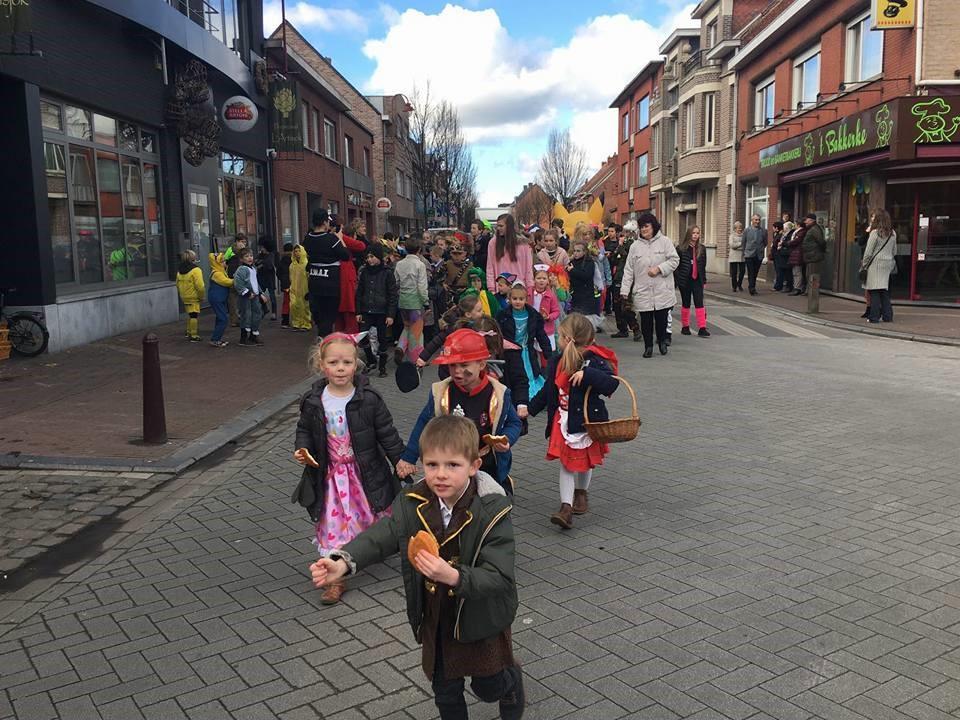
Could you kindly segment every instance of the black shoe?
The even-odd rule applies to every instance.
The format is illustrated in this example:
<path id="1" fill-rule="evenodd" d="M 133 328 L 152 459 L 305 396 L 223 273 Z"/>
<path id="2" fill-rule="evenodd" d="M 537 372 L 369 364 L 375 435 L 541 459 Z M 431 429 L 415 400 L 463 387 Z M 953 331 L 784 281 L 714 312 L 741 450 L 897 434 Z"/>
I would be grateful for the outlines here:
<path id="1" fill-rule="evenodd" d="M 802 290 L 797 289 L 793 291 L 789 294 L 792 296 L 799 296 L 803 294 Z"/>
<path id="2" fill-rule="evenodd" d="M 750 289 L 749 292 L 750 295 L 753 296 L 757 295 L 758 293 L 759 292 L 755 289 Z"/>
<path id="3" fill-rule="evenodd" d="M 653 355 L 653 348 L 648 346 L 645 350 L 643 354 L 643 358 L 651 358 Z"/>
<path id="4" fill-rule="evenodd" d="M 241 337 L 239 343 L 240 346 L 246 346 L 248 343 L 248 331 L 241 329 Z"/>
<path id="5" fill-rule="evenodd" d="M 683 328 L 682 326 L 681 334 L 684 335 L 691 335 L 691 331 L 689 327 L 688 326 L 684 326 Z"/>
<path id="6" fill-rule="evenodd" d="M 523 685 L 523 677 L 522 670 L 517 664 L 508 669 L 515 681 L 512 691 L 499 700 L 500 719 L 504 720 L 521 720 L 525 707 L 525 693 Z"/>
<path id="7" fill-rule="evenodd" d="M 698 336 L 701 337 L 710 337 L 710 332 L 704 327 L 703 327 L 698 330 Z"/>
<path id="8" fill-rule="evenodd" d="M 860 317 L 860 318 L 865 319 L 869 318 L 869 310 L 866 310 Z"/>
<path id="9" fill-rule="evenodd" d="M 633 337 L 633 341 L 638 343 L 641 342 L 642 338 L 642 334 L 640 333 L 634 333 Z"/>
<path id="10" fill-rule="evenodd" d="M 672 345 L 672 333 L 668 332 L 667 331 L 665 343 L 668 347 Z"/>
<path id="11" fill-rule="evenodd" d="M 610 337 L 613 338 L 626 338 L 630 335 L 625 331 L 618 331 L 618 332 L 611 335 Z"/>
<path id="12" fill-rule="evenodd" d="M 661 355 L 666 355 L 668 352 L 668 346 L 666 342 L 660 342 L 658 348 L 659 346 L 659 351 Z"/>
<path id="13" fill-rule="evenodd" d="M 738 290 L 737 286 L 733 285 L 735 286 L 732 286 L 732 292 L 736 293 Z"/>

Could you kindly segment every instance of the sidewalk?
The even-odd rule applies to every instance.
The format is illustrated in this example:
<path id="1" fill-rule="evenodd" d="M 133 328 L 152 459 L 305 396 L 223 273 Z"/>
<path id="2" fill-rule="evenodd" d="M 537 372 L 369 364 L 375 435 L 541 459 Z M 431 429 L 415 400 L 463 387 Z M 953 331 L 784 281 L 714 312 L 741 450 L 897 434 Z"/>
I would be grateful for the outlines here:
<path id="1" fill-rule="evenodd" d="M 894 322 L 870 325 L 860 317 L 865 308 L 864 303 L 820 293 L 820 313 L 813 315 L 806 314 L 807 296 L 792 296 L 785 293 L 772 291 L 772 283 L 762 277 L 758 279 L 758 295 L 752 296 L 746 291 L 735 293 L 731 292 L 729 276 L 711 273 L 708 276 L 707 295 L 747 305 L 756 305 L 776 309 L 787 315 L 799 317 L 812 322 L 873 335 L 891 337 L 948 345 L 960 346 L 960 305 L 957 309 L 894 304 Z"/>
<path id="2" fill-rule="evenodd" d="M 212 312 L 201 314 L 201 344 L 185 341 L 183 323 L 165 325 L 153 330 L 159 337 L 168 442 L 163 445 L 142 445 L 142 370 L 141 341 L 146 331 L 117 336 L 60 353 L 32 359 L 13 358 L 0 363 L 0 406 L 5 410 L 0 417 L 0 466 L 37 467 L 24 461 L 24 456 L 42 457 L 47 465 L 68 465 L 70 459 L 108 466 L 154 465 L 183 451 L 188 444 L 262 402 L 307 379 L 307 353 L 315 334 L 280 330 L 278 321 L 264 321 L 262 349 L 237 345 L 239 330 L 232 327 L 225 336 L 232 344 L 221 350 L 207 345 L 213 322 Z"/>

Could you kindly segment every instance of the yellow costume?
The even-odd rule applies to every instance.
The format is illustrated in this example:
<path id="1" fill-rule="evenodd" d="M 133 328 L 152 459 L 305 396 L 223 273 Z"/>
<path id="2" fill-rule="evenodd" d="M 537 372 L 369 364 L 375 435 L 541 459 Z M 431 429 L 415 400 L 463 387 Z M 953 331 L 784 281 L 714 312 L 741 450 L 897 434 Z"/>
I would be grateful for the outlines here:
<path id="1" fill-rule="evenodd" d="M 205 288 L 202 271 L 196 264 L 189 264 L 183 263 L 176 277 L 176 283 L 179 294 L 188 316 L 186 334 L 190 339 L 199 339 L 199 320 L 200 304 L 203 298 Z"/>
<path id="2" fill-rule="evenodd" d="M 305 297 L 308 291 L 307 271 L 306 271 L 308 259 L 303 246 L 295 246 L 291 256 L 290 275 L 290 323 L 293 328 L 309 330 L 312 326 L 312 319 L 308 303 Z"/>

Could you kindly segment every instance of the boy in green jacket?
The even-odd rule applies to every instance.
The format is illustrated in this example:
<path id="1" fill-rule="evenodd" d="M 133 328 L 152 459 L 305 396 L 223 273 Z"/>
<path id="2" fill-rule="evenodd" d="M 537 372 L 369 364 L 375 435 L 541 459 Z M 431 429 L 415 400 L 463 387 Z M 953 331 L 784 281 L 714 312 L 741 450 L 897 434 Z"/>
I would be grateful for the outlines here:
<path id="1" fill-rule="evenodd" d="M 500 717 L 506 720 L 520 720 L 525 704 L 521 669 L 513 658 L 511 628 L 518 606 L 515 572 L 515 541 L 509 514 L 513 507 L 499 483 L 480 470 L 479 435 L 472 420 L 451 414 L 431 419 L 420 436 L 420 451 L 426 479 L 401 492 L 393 502 L 392 512 L 342 548 L 310 565 L 313 582 L 317 588 L 337 581 L 400 551 L 408 618 L 417 641 L 422 644 L 422 666 L 432 685 L 441 720 L 466 720 L 468 716 L 464 693 L 464 677 L 470 675 L 473 692 L 484 702 L 499 702 Z M 439 546 L 439 557 L 421 549 L 411 565 L 406 552 L 408 541 L 421 529 L 433 535 Z"/>

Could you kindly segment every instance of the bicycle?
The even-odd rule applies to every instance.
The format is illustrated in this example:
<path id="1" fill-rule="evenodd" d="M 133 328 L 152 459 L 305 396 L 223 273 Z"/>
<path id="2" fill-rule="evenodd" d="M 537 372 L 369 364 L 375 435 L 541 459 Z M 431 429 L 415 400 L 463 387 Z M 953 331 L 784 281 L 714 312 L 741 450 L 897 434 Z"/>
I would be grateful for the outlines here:
<path id="1" fill-rule="evenodd" d="M 9 313 L 5 311 L 5 297 L 8 292 L 15 292 L 17 288 L 0 288 L 0 321 L 5 322 L 8 330 L 8 341 L 10 342 L 12 351 L 25 357 L 35 357 L 46 351 L 49 340 L 49 333 L 40 320 L 41 314 L 27 311 L 20 311 Z"/>

